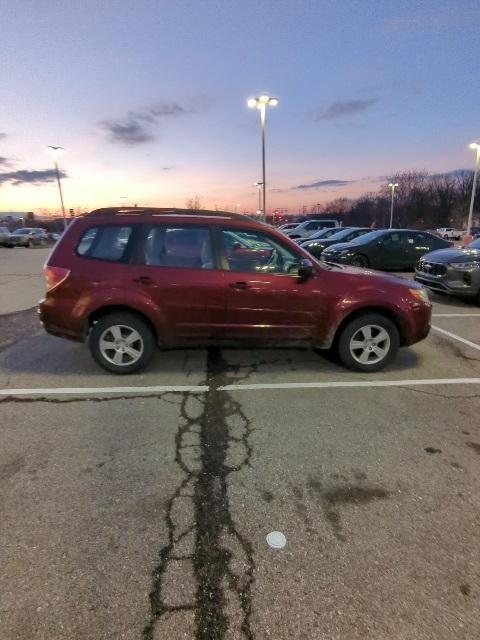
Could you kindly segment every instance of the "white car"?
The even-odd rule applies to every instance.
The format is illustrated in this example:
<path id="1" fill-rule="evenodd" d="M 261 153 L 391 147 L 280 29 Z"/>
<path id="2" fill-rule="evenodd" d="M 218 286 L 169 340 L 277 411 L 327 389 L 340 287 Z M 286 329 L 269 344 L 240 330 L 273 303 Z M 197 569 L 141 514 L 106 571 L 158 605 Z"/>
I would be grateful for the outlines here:
<path id="1" fill-rule="evenodd" d="M 283 233 L 292 239 L 304 238 L 304 240 L 320 230 L 328 228 L 336 228 L 340 229 L 341 226 L 338 220 L 328 219 L 311 219 L 303 222 L 292 230 Z"/>
<path id="2" fill-rule="evenodd" d="M 463 232 L 455 229 L 453 228 L 440 228 L 436 229 L 437 233 L 444 239 L 449 240 L 459 240 L 462 238 Z"/>
<path id="3" fill-rule="evenodd" d="M 289 222 L 291 223 L 287 223 L 283 224 L 276 229 L 281 232 L 285 233 L 294 229 L 301 223 L 298 222 Z"/>

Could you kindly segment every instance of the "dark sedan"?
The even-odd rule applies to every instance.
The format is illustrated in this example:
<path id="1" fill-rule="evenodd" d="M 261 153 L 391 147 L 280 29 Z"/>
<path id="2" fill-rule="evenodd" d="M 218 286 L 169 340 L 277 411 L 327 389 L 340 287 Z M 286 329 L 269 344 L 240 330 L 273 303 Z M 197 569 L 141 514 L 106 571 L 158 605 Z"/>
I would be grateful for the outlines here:
<path id="1" fill-rule="evenodd" d="M 342 228 L 342 229 L 336 233 L 332 234 L 327 237 L 309 239 L 301 243 L 301 247 L 305 249 L 315 257 L 319 259 L 324 249 L 335 244 L 349 242 L 367 233 L 371 232 L 371 228 L 352 227 Z"/>
<path id="2" fill-rule="evenodd" d="M 446 293 L 467 298 L 474 298 L 480 305 L 480 238 L 465 247 L 439 250 L 424 255 L 417 264 L 415 279 L 427 287 L 435 291 Z"/>
<path id="3" fill-rule="evenodd" d="M 351 242 L 336 244 L 324 250 L 321 256 L 322 260 L 341 263 L 350 264 L 359 267 L 370 267 L 378 269 L 413 269 L 420 258 L 428 252 L 453 246 L 451 242 L 444 240 L 426 232 L 411 230 L 388 229 L 373 231 L 357 238 Z"/>

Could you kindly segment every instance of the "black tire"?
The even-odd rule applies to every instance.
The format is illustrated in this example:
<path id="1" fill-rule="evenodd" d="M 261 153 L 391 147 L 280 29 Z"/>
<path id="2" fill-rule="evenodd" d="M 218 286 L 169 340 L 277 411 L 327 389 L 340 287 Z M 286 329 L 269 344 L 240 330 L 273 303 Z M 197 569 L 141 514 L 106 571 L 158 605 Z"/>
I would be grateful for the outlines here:
<path id="1" fill-rule="evenodd" d="M 480 289 L 479 292 L 477 294 L 476 298 L 476 302 L 477 306 L 480 306 Z"/>
<path id="2" fill-rule="evenodd" d="M 25 248 L 32 248 L 33 244 L 31 240 L 28 240 L 27 245 L 26 243 Z"/>
<path id="3" fill-rule="evenodd" d="M 354 255 L 351 260 L 352 267 L 353 266 L 361 268 L 365 268 L 369 266 L 369 261 L 368 259 L 365 255 L 361 254 L 357 254 L 359 255 Z"/>
<path id="4" fill-rule="evenodd" d="M 395 324 L 388 318 L 380 314 L 372 313 L 366 313 L 366 314 L 355 318 L 344 326 L 338 338 L 337 345 L 337 352 L 341 361 L 347 368 L 358 371 L 369 372 L 379 371 L 391 362 L 396 355 L 400 345 L 400 339 L 399 332 Z M 385 356 L 380 360 L 374 360 L 370 363 L 362 363 L 357 360 L 352 353 L 351 344 L 354 337 L 361 333 L 361 329 L 368 326 L 379 327 L 385 331 L 388 335 L 388 339 L 381 343 L 381 349 L 387 350 Z M 378 358 L 379 356 L 373 352 L 366 357 L 374 356 Z M 375 336 L 372 329 L 373 340 L 377 336 L 381 335 L 379 331 Z M 360 352 L 357 351 L 356 356 L 359 357 Z"/>
<path id="5" fill-rule="evenodd" d="M 123 312 L 119 311 L 101 317 L 99 321 L 94 324 L 89 336 L 89 346 L 91 354 L 94 359 L 100 366 L 108 371 L 118 374 L 128 374 L 140 371 L 146 367 L 155 352 L 156 342 L 155 336 L 152 330 L 145 320 L 136 314 L 127 311 Z M 139 334 L 141 340 L 133 344 L 137 350 L 141 351 L 141 356 L 135 361 L 129 364 L 128 361 L 124 364 L 115 364 L 108 359 L 100 347 L 100 342 L 101 338 L 109 335 L 109 329 L 116 326 L 120 326 L 126 329 L 131 329 Z M 114 356 L 114 348 L 107 351 L 107 357 L 110 352 Z"/>

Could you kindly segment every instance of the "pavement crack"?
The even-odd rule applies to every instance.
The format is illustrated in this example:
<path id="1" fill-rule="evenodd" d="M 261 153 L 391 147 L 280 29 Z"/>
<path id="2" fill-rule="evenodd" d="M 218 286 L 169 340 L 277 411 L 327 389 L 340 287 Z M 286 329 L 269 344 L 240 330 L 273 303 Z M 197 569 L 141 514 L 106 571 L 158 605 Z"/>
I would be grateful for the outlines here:
<path id="1" fill-rule="evenodd" d="M 155 399 L 167 401 L 165 397 L 169 395 L 182 395 L 182 392 L 172 391 L 168 391 L 160 394 L 145 394 L 143 395 L 129 394 L 104 397 L 92 396 L 80 397 L 58 398 L 47 396 L 29 397 L 9 395 L 0 398 L 0 403 L 17 403 L 21 404 L 36 403 L 67 404 L 71 404 L 89 402 L 94 402 L 98 403 L 105 402 L 113 402 L 122 400 L 141 399 Z"/>
<path id="2" fill-rule="evenodd" d="M 152 574 L 153 582 L 150 594 L 150 617 L 143 631 L 143 640 L 152 640 L 160 630 L 161 621 L 187 604 L 188 593 L 181 593 L 174 587 L 182 579 L 176 571 L 184 570 L 187 563 L 195 590 L 195 640 L 222 640 L 228 631 L 238 638 L 254 640 L 250 619 L 252 611 L 251 590 L 254 578 L 253 550 L 250 542 L 239 531 L 231 512 L 227 482 L 229 475 L 249 465 L 252 453 L 250 441 L 251 425 L 240 404 L 221 388 L 232 381 L 229 377 L 229 367 L 218 348 L 209 348 L 207 358 L 207 392 L 203 395 L 184 393 L 181 406 L 181 422 L 175 437 L 175 460 L 183 473 L 183 478 L 168 501 L 165 518 L 168 534 L 167 542 L 159 552 L 159 561 Z M 233 455 L 235 463 L 228 462 Z M 235 615 L 228 615 L 234 609 Z"/>
<path id="3" fill-rule="evenodd" d="M 429 391 L 422 389 L 415 388 L 408 386 L 403 386 L 399 388 L 401 388 L 418 394 L 430 396 L 443 398 L 448 400 L 459 399 L 479 399 L 479 394 L 464 395 L 462 394 L 454 394 L 450 395 L 446 393 L 442 392 Z"/>

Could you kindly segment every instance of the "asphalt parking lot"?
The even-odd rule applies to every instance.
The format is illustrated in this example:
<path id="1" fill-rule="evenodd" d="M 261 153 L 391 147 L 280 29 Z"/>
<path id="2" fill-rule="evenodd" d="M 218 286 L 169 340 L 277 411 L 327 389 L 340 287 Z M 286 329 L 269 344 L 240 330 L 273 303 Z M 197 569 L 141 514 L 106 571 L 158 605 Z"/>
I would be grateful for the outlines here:
<path id="1" fill-rule="evenodd" d="M 23 307 L 0 317 L 0 496 L 0 639 L 226 639 L 431 640 L 472 639 L 480 636 L 480 307 L 432 294 L 435 326 L 427 340 L 401 352 L 395 363 L 382 372 L 370 375 L 348 372 L 326 357 L 300 350 L 183 350 L 159 352 L 145 373 L 117 378 L 97 368 L 84 346 L 47 336 L 36 323 L 34 310 Z M 270 549 L 265 538 L 270 531 L 281 531 L 288 541 L 282 550 Z"/>

